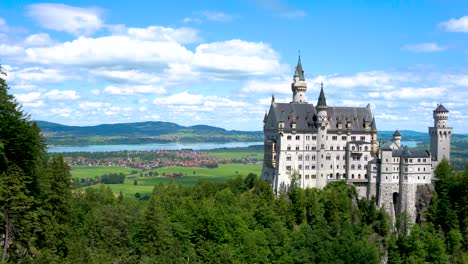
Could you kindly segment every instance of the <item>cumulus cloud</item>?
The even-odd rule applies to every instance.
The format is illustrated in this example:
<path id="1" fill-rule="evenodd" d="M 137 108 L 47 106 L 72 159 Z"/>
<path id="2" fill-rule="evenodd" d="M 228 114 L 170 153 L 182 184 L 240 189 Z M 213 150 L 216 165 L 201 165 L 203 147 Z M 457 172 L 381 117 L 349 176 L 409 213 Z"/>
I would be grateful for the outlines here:
<path id="1" fill-rule="evenodd" d="M 204 71 L 212 72 L 221 76 L 226 75 L 237 77 L 256 75 L 261 75 L 277 73 L 281 71 L 281 66 L 279 63 L 279 55 L 268 44 L 260 42 L 249 42 L 236 39 L 228 41 L 208 43 L 199 45 L 196 49 L 194 57 L 194 65 Z"/>
<path id="2" fill-rule="evenodd" d="M 153 104 L 174 105 L 188 105 L 201 104 L 204 98 L 204 96 L 199 94 L 191 94 L 186 91 L 183 92 L 174 94 L 170 95 L 171 96 L 157 98 L 153 100 Z"/>
<path id="3" fill-rule="evenodd" d="M 28 15 L 38 22 L 43 28 L 65 32 L 78 36 L 91 34 L 102 28 L 104 24 L 100 17 L 102 12 L 102 11 L 96 8 L 85 8 L 77 7 L 61 4 L 42 3 L 40 4 L 33 4 L 28 6 Z"/>
<path id="4" fill-rule="evenodd" d="M 421 52 L 436 52 L 443 51 L 447 49 L 446 47 L 443 47 L 436 43 L 422 43 L 418 44 L 404 45 L 402 48 L 405 50 L 418 53 Z"/>
<path id="5" fill-rule="evenodd" d="M 378 87 L 381 89 L 389 89 L 393 88 L 395 84 L 400 82 L 414 80 L 415 78 L 412 74 L 406 73 L 397 72 L 375 71 L 365 72 L 357 73 L 353 75 L 346 76 L 342 76 L 338 75 L 329 77 L 324 77 L 324 83 L 327 85 L 347 88 L 360 86 L 371 87 Z"/>
<path id="6" fill-rule="evenodd" d="M 14 82 L 25 83 L 54 83 L 61 82 L 70 78 L 60 70 L 54 69 L 50 69 L 38 67 L 32 67 L 28 68 L 7 71 L 10 81 Z"/>
<path id="7" fill-rule="evenodd" d="M 453 18 L 447 21 L 443 22 L 439 24 L 439 27 L 446 31 L 451 32 L 457 32 L 468 33 L 468 16 L 464 16 L 457 19 L 458 18 Z"/>
<path id="8" fill-rule="evenodd" d="M 75 100 L 80 98 L 79 94 L 76 91 L 72 90 L 60 90 L 54 89 L 44 94 L 44 98 L 45 97 L 51 100 Z"/>
<path id="9" fill-rule="evenodd" d="M 258 80 L 252 80 L 247 82 L 241 89 L 242 92 L 247 93 L 269 93 L 290 94 L 291 92 L 291 84 L 292 80 L 288 81 L 285 77 L 280 79 L 272 80 L 268 81 Z"/>
<path id="10" fill-rule="evenodd" d="M 41 97 L 41 93 L 39 92 L 29 92 L 31 93 L 15 94 L 15 97 L 19 102 L 24 103 L 28 103 L 36 100 L 40 98 Z"/>
<path id="11" fill-rule="evenodd" d="M 91 73 L 98 76 L 103 77 L 108 80 L 119 83 L 124 82 L 144 83 L 146 84 L 153 83 L 157 83 L 161 81 L 161 78 L 151 73 L 144 72 L 137 70 L 108 70 L 103 69 L 99 70 L 96 70 Z"/>
<path id="12" fill-rule="evenodd" d="M 50 37 L 47 33 L 40 33 L 36 34 L 33 34 L 29 36 L 24 40 L 24 44 L 28 46 L 44 46 L 49 45 L 52 43 L 52 39 Z"/>
<path id="13" fill-rule="evenodd" d="M 162 94 L 166 93 L 166 89 L 164 87 L 148 85 L 132 85 L 114 86 L 110 85 L 105 88 L 103 92 L 114 95 L 125 95 L 146 94 Z"/>
<path id="14" fill-rule="evenodd" d="M 158 41 L 162 41 L 175 42 L 183 44 L 194 43 L 198 42 L 202 39 L 198 35 L 198 31 L 195 29 L 186 27 L 178 28 L 174 28 L 158 26 L 151 26 L 144 28 L 128 28 L 122 25 L 111 27 L 111 30 L 114 35 L 121 35 L 128 36 L 133 39 L 143 40 Z"/>

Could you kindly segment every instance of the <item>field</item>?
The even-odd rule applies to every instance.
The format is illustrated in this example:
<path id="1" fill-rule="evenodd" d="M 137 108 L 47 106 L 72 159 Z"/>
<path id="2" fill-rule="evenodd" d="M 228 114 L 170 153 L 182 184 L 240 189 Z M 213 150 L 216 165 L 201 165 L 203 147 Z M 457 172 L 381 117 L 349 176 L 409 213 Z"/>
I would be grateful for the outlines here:
<path id="1" fill-rule="evenodd" d="M 157 172 L 159 176 L 140 176 L 140 172 L 129 177 L 133 177 L 125 180 L 124 184 L 102 184 L 94 185 L 93 188 L 103 185 L 107 185 L 111 188 L 113 192 L 117 194 L 121 192 L 126 196 L 134 197 L 135 193 L 139 193 L 143 196 L 151 193 L 154 186 L 160 183 L 168 184 L 172 181 L 176 183 L 193 185 L 200 181 L 221 182 L 225 181 L 238 175 L 245 176 L 250 173 L 254 173 L 260 176 L 262 164 L 220 164 L 218 168 L 183 167 L 168 167 L 152 170 L 153 173 Z M 85 177 L 92 178 L 110 173 L 121 173 L 130 174 L 134 169 L 122 167 L 107 167 L 73 166 L 71 172 L 73 178 L 81 178 Z M 182 173 L 184 176 L 176 178 L 171 178 L 162 176 L 163 173 L 167 174 Z M 133 185 L 136 179 L 138 185 Z M 149 170 L 144 172 L 148 174 Z"/>

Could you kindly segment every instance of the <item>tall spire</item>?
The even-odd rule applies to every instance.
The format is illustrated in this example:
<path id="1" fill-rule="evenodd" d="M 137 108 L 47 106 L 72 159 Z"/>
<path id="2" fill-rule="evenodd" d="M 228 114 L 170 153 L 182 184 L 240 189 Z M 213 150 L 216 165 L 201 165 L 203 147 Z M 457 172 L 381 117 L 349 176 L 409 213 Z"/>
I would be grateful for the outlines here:
<path id="1" fill-rule="evenodd" d="M 297 77 L 301 81 L 305 81 L 304 72 L 302 68 L 301 59 L 300 54 L 299 57 L 295 72 L 294 76 L 294 80 Z"/>
<path id="2" fill-rule="evenodd" d="M 373 131 L 377 131 L 376 122 L 375 121 L 375 117 L 373 116 L 371 127 L 372 132 Z"/>
<path id="3" fill-rule="evenodd" d="M 317 107 L 324 108 L 326 108 L 327 107 L 325 95 L 323 89 L 323 81 L 321 84 L 321 89 L 317 104 Z"/>

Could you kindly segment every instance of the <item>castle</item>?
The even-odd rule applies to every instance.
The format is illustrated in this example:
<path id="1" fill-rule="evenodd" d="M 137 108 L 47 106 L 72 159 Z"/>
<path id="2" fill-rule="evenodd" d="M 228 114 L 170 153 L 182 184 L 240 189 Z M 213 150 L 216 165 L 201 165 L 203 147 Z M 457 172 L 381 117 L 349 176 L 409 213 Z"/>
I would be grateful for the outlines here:
<path id="1" fill-rule="evenodd" d="M 448 127 L 448 110 L 440 104 L 433 112 L 434 126 L 429 128 L 431 140 L 431 152 L 411 150 L 401 145 L 401 133 L 396 130 L 391 141 L 385 142 L 377 142 L 377 126 L 370 107 L 338 107 L 328 106 L 322 83 L 316 106 L 306 101 L 307 84 L 305 80 L 300 57 L 299 58 L 291 86 L 293 95 L 291 103 L 276 103 L 273 95 L 270 108 L 264 119 L 264 159 L 262 178 L 270 182 L 275 193 L 289 188 L 291 172 L 297 172 L 300 177 L 299 182 L 302 188 L 313 187 L 322 188 L 330 182 L 343 180 L 355 186 L 360 196 L 370 199 L 374 197 L 379 207 L 383 207 L 391 216 L 394 221 L 398 213 L 405 212 L 413 222 L 417 217 L 416 199 L 419 188 L 432 184 L 434 167 L 443 159 L 450 159 L 450 141 L 452 134 L 452 128 Z"/>

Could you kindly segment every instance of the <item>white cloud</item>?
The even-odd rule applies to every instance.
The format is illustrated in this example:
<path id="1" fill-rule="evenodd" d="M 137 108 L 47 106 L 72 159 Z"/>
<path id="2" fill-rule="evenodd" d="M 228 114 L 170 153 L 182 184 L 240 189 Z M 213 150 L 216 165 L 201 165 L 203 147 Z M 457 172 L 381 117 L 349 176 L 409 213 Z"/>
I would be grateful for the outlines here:
<path id="1" fill-rule="evenodd" d="M 45 97 L 51 100 L 75 100 L 80 98 L 80 97 L 76 91 L 72 90 L 60 90 L 54 89 L 44 94 L 44 98 Z"/>
<path id="2" fill-rule="evenodd" d="M 61 71 L 56 69 L 49 69 L 38 67 L 30 67 L 32 68 L 27 68 L 16 70 L 8 71 L 9 80 L 13 82 L 25 83 L 23 82 L 32 83 L 54 83 L 61 82 L 70 78 Z"/>
<path id="3" fill-rule="evenodd" d="M 116 95 L 126 95 L 145 94 L 162 94 L 166 93 L 166 89 L 164 87 L 148 85 L 131 85 L 115 86 L 109 85 L 111 86 L 107 86 L 104 90 L 105 93 Z"/>
<path id="4" fill-rule="evenodd" d="M 222 76 L 227 75 L 234 77 L 249 75 L 255 75 L 276 74 L 282 70 L 278 60 L 280 56 L 267 44 L 260 42 L 249 42 L 235 39 L 230 41 L 208 43 L 199 45 L 196 49 L 194 57 L 194 65 L 204 71 L 209 71 Z"/>
<path id="5" fill-rule="evenodd" d="M 192 53 L 178 43 L 170 42 L 136 40 L 126 36 L 106 36 L 108 37 L 92 38 L 80 37 L 75 40 L 45 48 L 28 48 L 26 51 L 28 61 L 45 64 L 71 65 L 97 67 L 97 66 L 106 67 L 114 65 L 127 66 L 135 65 L 142 66 L 159 66 L 167 64 L 168 62 L 187 61 L 192 57 Z"/>
<path id="6" fill-rule="evenodd" d="M 23 103 L 23 105 L 24 107 L 37 108 L 45 106 L 45 103 L 43 101 L 39 100 L 40 101 L 31 102 L 27 102 Z"/>
<path id="7" fill-rule="evenodd" d="M 96 89 L 94 89 L 90 91 L 93 95 L 99 95 L 100 94 L 100 90 Z"/>
<path id="8" fill-rule="evenodd" d="M 125 82 L 144 83 L 148 84 L 149 83 L 157 83 L 161 81 L 160 77 L 153 74 L 144 72 L 137 70 L 128 70 L 124 71 L 114 70 L 97 70 L 92 72 L 93 74 L 104 77 L 109 80 L 116 82 Z"/>
<path id="9" fill-rule="evenodd" d="M 448 48 L 440 46 L 436 43 L 419 43 L 421 44 L 416 44 L 406 45 L 402 47 L 405 50 L 413 52 L 418 52 L 416 53 L 423 52 L 437 52 L 446 50 Z"/>
<path id="10" fill-rule="evenodd" d="M 24 40 L 24 44 L 28 46 L 43 46 L 52 44 L 52 40 L 48 34 L 46 33 L 40 33 L 38 34 L 34 34 L 29 36 Z"/>
<path id="11" fill-rule="evenodd" d="M 110 103 L 99 102 L 87 101 L 83 101 L 78 104 L 78 107 L 84 110 L 94 109 L 96 108 L 100 108 L 105 106 L 109 107 L 110 105 Z"/>
<path id="12" fill-rule="evenodd" d="M 18 56 L 23 55 L 24 51 L 24 50 L 22 47 L 13 45 L 4 44 L 0 44 L 0 56 L 6 56 L 4 57 L 11 56 Z"/>
<path id="13" fill-rule="evenodd" d="M 202 14 L 207 20 L 221 22 L 225 22 L 232 21 L 235 17 L 231 15 L 222 12 L 212 11 L 203 11 L 199 13 Z"/>
<path id="14" fill-rule="evenodd" d="M 28 15 L 37 21 L 43 28 L 59 31 L 70 33 L 78 36 L 91 34 L 103 27 L 103 22 L 100 17 L 102 11 L 96 8 L 85 8 L 75 7 L 63 4 L 58 4 L 42 3 L 40 4 L 33 4 L 28 6 Z"/>
<path id="15" fill-rule="evenodd" d="M 443 22 L 439 24 L 439 27 L 446 31 L 453 32 L 459 32 L 468 33 L 468 16 L 464 16 L 457 19 L 454 18 L 447 21 Z"/>
<path id="16" fill-rule="evenodd" d="M 291 94 L 291 84 L 292 80 L 287 82 L 286 78 L 282 78 L 280 79 L 273 80 L 269 81 L 265 81 L 257 80 L 248 81 L 241 90 L 242 92 L 247 93 L 274 93 L 287 94 Z"/>
<path id="17" fill-rule="evenodd" d="M 383 113 L 375 116 L 376 118 L 384 120 L 391 120 L 398 121 L 407 120 L 410 119 L 406 116 L 399 115 L 395 114 L 391 114 Z"/>
<path id="18" fill-rule="evenodd" d="M 153 100 L 153 104 L 172 105 L 191 105 L 200 104 L 203 102 L 204 96 L 199 94 L 198 95 L 194 94 L 189 94 L 189 93 L 185 91 L 183 92 L 171 95 L 170 96 L 157 98 Z"/>
<path id="19" fill-rule="evenodd" d="M 29 92 L 31 93 L 19 94 L 15 94 L 15 98 L 22 103 L 29 103 L 34 101 L 40 98 L 41 97 L 41 93 L 39 92 Z"/>
<path id="20" fill-rule="evenodd" d="M 396 72 L 396 73 L 381 71 L 372 71 L 368 72 L 363 72 L 348 76 L 340 76 L 324 77 L 324 84 L 327 86 L 332 86 L 348 88 L 353 87 L 359 86 L 372 87 L 377 87 L 381 89 L 390 89 L 394 88 L 394 85 L 403 81 L 409 81 L 415 79 L 413 75 L 409 73 L 402 73 Z"/>
<path id="21" fill-rule="evenodd" d="M 377 98 L 383 98 L 391 100 L 392 99 L 413 99 L 426 98 L 441 97 L 446 94 L 446 88 L 442 87 L 417 88 L 410 87 L 406 87 L 396 90 L 392 91 L 376 92 L 372 92 L 368 94 L 370 97 Z"/>
<path id="22" fill-rule="evenodd" d="M 257 4 L 261 7 L 265 9 L 269 10 L 280 16 L 288 18 L 296 18 L 303 17 L 307 15 L 305 11 L 300 9 L 296 8 L 282 0 L 256 0 Z"/>
<path id="23" fill-rule="evenodd" d="M 111 28 L 113 35 L 128 36 L 133 39 L 140 40 L 174 42 L 182 44 L 195 43 L 200 41 L 202 39 L 198 36 L 198 32 L 196 29 L 184 27 L 180 28 L 173 28 L 158 26 L 151 26 L 144 28 L 128 28 L 124 26 L 120 25 L 121 26 L 115 26 Z"/>

